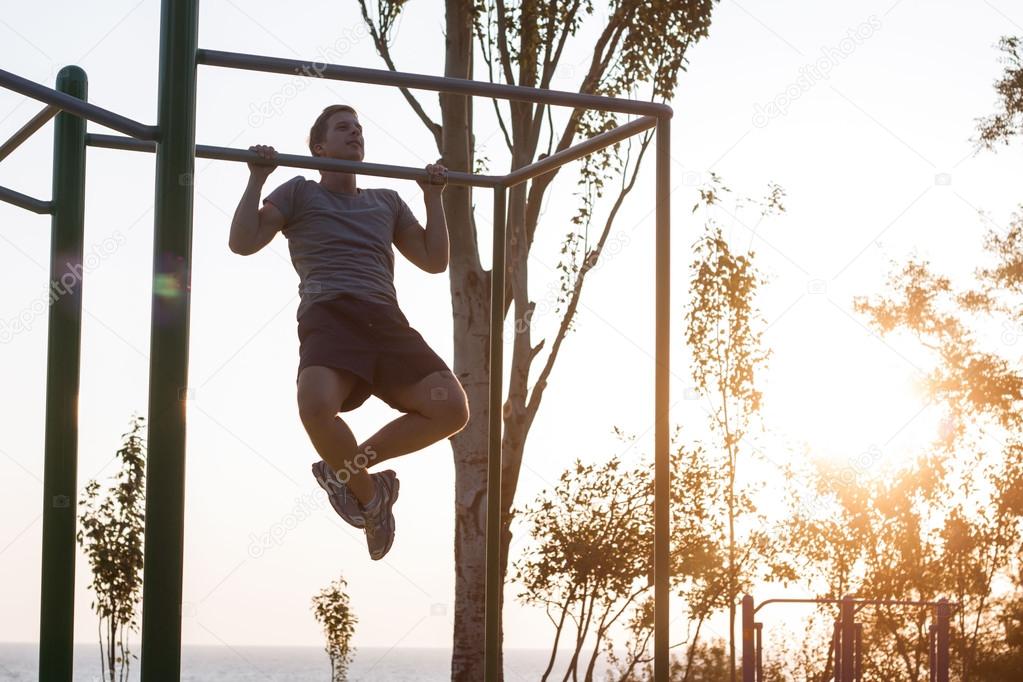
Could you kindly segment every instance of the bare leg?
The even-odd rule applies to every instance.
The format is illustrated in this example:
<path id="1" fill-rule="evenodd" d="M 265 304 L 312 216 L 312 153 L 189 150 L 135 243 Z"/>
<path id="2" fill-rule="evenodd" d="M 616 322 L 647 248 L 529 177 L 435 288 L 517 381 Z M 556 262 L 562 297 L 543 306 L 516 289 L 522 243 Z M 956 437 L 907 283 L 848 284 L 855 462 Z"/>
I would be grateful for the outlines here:
<path id="1" fill-rule="evenodd" d="M 348 426 L 338 415 L 339 409 L 359 378 L 348 371 L 319 366 L 311 366 L 304 369 L 298 379 L 298 401 L 300 417 L 312 443 L 322 459 L 337 473 L 339 478 L 346 483 L 358 500 L 364 505 L 370 502 L 375 492 L 373 482 L 366 470 L 368 462 L 358 448 L 355 437 Z"/>
<path id="2" fill-rule="evenodd" d="M 370 467 L 388 459 L 394 458 L 420 450 L 456 432 L 459 428 L 453 427 L 450 419 L 429 418 L 415 413 L 409 413 L 391 421 L 359 445 L 358 451 L 366 453 L 370 458 Z"/>
<path id="3" fill-rule="evenodd" d="M 306 429 L 315 448 L 320 455 L 348 486 L 363 506 L 370 502 L 375 492 L 372 481 L 367 471 L 368 466 L 375 460 L 363 448 L 359 448 L 353 433 L 348 426 L 340 417 L 335 416 L 328 422 L 319 421 L 312 424 L 306 424 Z"/>
<path id="4" fill-rule="evenodd" d="M 468 409 L 464 391 L 451 372 L 437 372 L 412 385 L 387 390 L 388 400 L 406 413 L 386 425 L 359 446 L 348 425 L 338 416 L 338 410 L 357 378 L 343 370 L 332 370 L 322 367 L 308 367 L 299 378 L 299 409 L 303 424 L 317 452 L 348 486 L 363 506 L 370 502 L 375 492 L 374 485 L 366 469 L 382 461 L 419 450 L 462 429 L 468 419 Z"/>
<path id="5" fill-rule="evenodd" d="M 414 452 L 460 431 L 470 417 L 464 390 L 450 371 L 439 371 L 429 375 L 413 385 L 386 389 L 386 397 L 390 403 L 401 408 L 405 414 L 387 424 L 360 445 L 360 450 L 370 454 L 373 465 L 382 461 Z"/>

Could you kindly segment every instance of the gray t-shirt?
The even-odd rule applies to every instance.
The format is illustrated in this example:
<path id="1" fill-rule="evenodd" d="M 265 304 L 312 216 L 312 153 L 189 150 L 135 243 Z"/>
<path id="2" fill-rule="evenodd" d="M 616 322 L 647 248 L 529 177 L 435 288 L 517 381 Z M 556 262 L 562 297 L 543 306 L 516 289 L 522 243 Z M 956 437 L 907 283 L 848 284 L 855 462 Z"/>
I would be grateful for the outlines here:
<path id="1" fill-rule="evenodd" d="M 398 193 L 389 189 L 359 189 L 357 196 L 331 192 L 317 182 L 296 176 L 271 192 L 263 201 L 272 203 L 285 217 L 285 225 L 281 232 L 287 238 L 292 262 L 300 279 L 299 287 L 300 301 L 296 315 L 299 319 L 315 301 L 331 299 L 342 292 L 366 300 L 397 304 L 394 282 L 394 253 L 392 246 L 395 233 L 418 222 Z"/>

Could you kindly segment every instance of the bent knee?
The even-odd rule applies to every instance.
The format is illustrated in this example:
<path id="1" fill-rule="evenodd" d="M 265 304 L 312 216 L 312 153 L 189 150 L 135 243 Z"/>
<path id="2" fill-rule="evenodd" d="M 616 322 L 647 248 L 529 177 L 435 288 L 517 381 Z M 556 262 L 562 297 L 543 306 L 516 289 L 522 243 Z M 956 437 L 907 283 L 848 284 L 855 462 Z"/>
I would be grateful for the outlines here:
<path id="1" fill-rule="evenodd" d="M 332 422 L 339 410 L 339 406 L 321 396 L 300 394 L 298 398 L 298 408 L 300 419 L 307 428 Z"/>
<path id="2" fill-rule="evenodd" d="M 461 387 L 457 385 L 457 390 L 448 389 L 447 395 L 442 404 L 438 406 L 436 414 L 438 419 L 442 420 L 449 428 L 452 433 L 462 430 L 469 421 L 470 413 L 467 397 Z"/>
<path id="3" fill-rule="evenodd" d="M 470 418 L 470 412 L 467 401 L 464 394 L 461 399 L 453 400 L 447 416 L 449 423 L 452 428 L 452 433 L 460 431 L 466 426 Z"/>
<path id="4" fill-rule="evenodd" d="M 432 420 L 442 423 L 453 431 L 457 431 L 464 427 L 469 418 L 469 411 L 467 397 L 461 385 L 451 373 L 445 371 L 443 379 L 430 388 L 428 393 L 422 396 L 420 405 L 416 406 L 416 411 Z"/>

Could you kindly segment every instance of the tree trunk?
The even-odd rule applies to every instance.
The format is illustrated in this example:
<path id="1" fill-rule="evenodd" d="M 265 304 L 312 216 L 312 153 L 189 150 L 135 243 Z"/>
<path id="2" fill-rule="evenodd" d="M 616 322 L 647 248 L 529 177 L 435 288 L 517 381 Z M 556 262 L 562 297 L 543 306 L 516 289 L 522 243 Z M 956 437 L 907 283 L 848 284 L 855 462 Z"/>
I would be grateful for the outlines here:
<path id="1" fill-rule="evenodd" d="M 452 438 L 455 472 L 455 603 L 452 662 L 452 680 L 474 682 L 483 679 L 485 589 L 486 581 L 486 528 L 488 417 L 486 410 L 477 408 L 466 427 Z M 487 406 L 488 392 L 489 276 L 466 270 L 457 279 L 452 271 L 452 288 L 455 335 L 454 370 L 466 390 L 470 406 Z"/>
<path id="2" fill-rule="evenodd" d="M 488 421 L 487 406 L 489 393 L 487 368 L 489 364 L 490 278 L 476 261 L 477 247 L 474 233 L 472 240 L 451 238 L 465 259 L 456 266 L 453 252 L 452 269 L 455 371 L 466 390 L 475 414 L 465 429 L 452 438 L 456 473 L 456 596 L 452 680 L 477 680 L 483 678 L 485 589 L 486 577 L 486 512 Z M 501 582 L 503 587 L 509 560 L 511 507 L 516 489 L 529 422 L 525 407 L 530 353 L 529 324 L 523 324 L 524 332 L 515 334 L 510 354 L 513 372 L 508 389 L 508 400 L 503 407 L 501 531 Z M 507 280 L 513 292 L 515 319 L 528 320 L 529 301 L 526 286 L 526 262 L 529 241 L 525 238 L 526 186 L 521 184 L 509 191 L 507 225 Z M 448 1 L 446 76 L 471 78 L 471 70 L 460 66 L 471 63 L 471 6 L 457 0 Z M 450 97 L 449 108 L 442 97 L 444 158 L 449 161 L 456 150 L 472 169 L 471 110 L 466 110 L 463 96 Z M 513 138 L 517 141 L 529 137 L 531 106 L 513 102 Z M 473 210 L 466 191 L 447 214 L 449 224 L 469 225 Z M 533 147 L 518 144 L 512 159 L 512 169 L 531 162 Z M 503 679 L 503 651 L 498 651 L 499 668 Z M 530 73 L 521 80 L 530 85 L 536 76 Z M 499 628 L 503 642 L 503 620 L 499 618 Z M 458 143 L 466 144 L 464 150 L 452 148 Z M 447 133 L 457 132 L 457 143 Z"/>
<path id="3" fill-rule="evenodd" d="M 483 680 L 485 644 L 486 519 L 489 335 L 489 273 L 483 271 L 477 256 L 478 248 L 469 188 L 450 186 L 444 192 L 444 203 L 451 243 L 450 286 L 452 301 L 454 355 L 453 370 L 466 391 L 473 413 L 466 427 L 451 438 L 455 473 L 455 583 L 453 640 L 451 679 L 455 682 Z M 470 99 L 461 95 L 443 94 L 439 96 L 442 115 L 442 157 L 447 166 L 455 170 L 473 171 L 472 112 Z M 472 3 L 465 0 L 449 0 L 446 4 L 445 57 L 445 77 L 472 78 Z"/>

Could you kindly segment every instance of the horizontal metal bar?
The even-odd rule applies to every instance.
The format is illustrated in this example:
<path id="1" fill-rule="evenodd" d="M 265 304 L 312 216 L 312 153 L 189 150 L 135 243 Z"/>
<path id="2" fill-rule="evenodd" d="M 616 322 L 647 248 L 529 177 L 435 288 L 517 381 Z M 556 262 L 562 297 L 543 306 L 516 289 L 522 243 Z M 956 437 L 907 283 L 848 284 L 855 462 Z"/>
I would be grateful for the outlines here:
<path id="1" fill-rule="evenodd" d="M 26 79 L 4 70 L 0 69 L 0 85 L 10 90 L 43 102 L 86 119 L 142 140 L 156 140 L 158 135 L 158 129 L 154 126 L 148 126 L 128 118 Z"/>
<path id="2" fill-rule="evenodd" d="M 657 117 L 645 116 L 638 119 L 599 134 L 576 145 L 518 169 L 505 176 L 505 183 L 509 187 L 553 171 L 569 162 L 573 161 L 657 125 Z"/>
<path id="3" fill-rule="evenodd" d="M 276 166 L 300 168 L 325 171 L 346 172 L 362 175 L 414 180 L 430 180 L 425 168 L 417 168 L 297 155 L 277 154 Z M 117 136 L 97 134 L 87 134 L 86 144 L 94 147 L 155 153 L 156 143 Z M 261 156 L 248 150 L 197 144 L 195 153 L 197 158 L 232 161 L 265 163 Z M 493 188 L 503 186 L 504 179 L 499 176 L 478 175 L 451 171 L 448 175 L 448 184 Z"/>
<path id="4" fill-rule="evenodd" d="M 0 186 L 0 200 L 30 211 L 39 214 L 47 214 L 52 213 L 52 202 L 37 199 L 2 186 Z"/>
<path id="5" fill-rule="evenodd" d="M 59 112 L 59 108 L 51 105 L 47 105 L 10 137 L 7 141 L 0 145 L 0 162 L 4 159 Z"/>
<path id="6" fill-rule="evenodd" d="M 410 88 L 518 101 L 524 101 L 616 112 L 670 117 L 673 109 L 665 104 L 547 89 L 485 82 L 473 80 L 346 66 L 299 60 L 221 51 L 200 49 L 197 53 L 197 63 L 213 66 L 313 77 L 352 82 L 406 87 Z"/>
<path id="7" fill-rule="evenodd" d="M 915 606 L 934 607 L 938 605 L 940 601 L 916 600 L 883 600 L 861 599 L 853 599 L 854 604 L 861 605 L 888 606 Z M 957 606 L 958 602 L 947 602 L 951 605 Z"/>
<path id="8" fill-rule="evenodd" d="M 765 606 L 772 604 L 841 604 L 844 600 L 840 598 L 779 598 L 766 600 L 757 605 L 753 612 L 755 613 Z M 866 605 L 883 606 L 925 606 L 929 607 L 938 606 L 939 602 L 935 601 L 891 600 L 877 600 L 853 598 L 852 603 L 858 606 Z M 958 602 L 947 602 L 951 605 L 958 606 Z"/>

